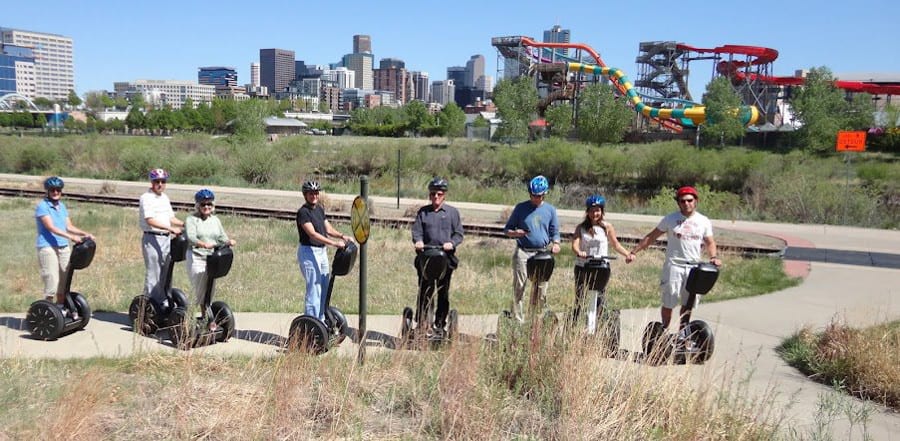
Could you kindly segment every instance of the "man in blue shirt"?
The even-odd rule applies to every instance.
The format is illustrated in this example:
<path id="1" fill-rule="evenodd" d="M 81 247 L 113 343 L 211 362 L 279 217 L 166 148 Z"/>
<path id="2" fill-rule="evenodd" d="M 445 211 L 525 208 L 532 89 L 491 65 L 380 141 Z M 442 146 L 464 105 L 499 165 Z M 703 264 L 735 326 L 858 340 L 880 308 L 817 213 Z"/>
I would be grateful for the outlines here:
<path id="1" fill-rule="evenodd" d="M 512 257 L 514 284 L 514 294 L 512 311 L 516 319 L 520 322 L 524 322 L 524 313 L 523 300 L 527 275 L 527 260 L 540 251 L 546 250 L 549 244 L 549 251 L 554 254 L 558 254 L 560 250 L 560 229 L 556 208 L 543 200 L 549 189 L 549 182 L 544 176 L 539 175 L 530 180 L 529 187 L 530 199 L 516 205 L 505 226 L 505 233 L 507 237 L 516 238 L 517 246 Z M 545 304 L 546 298 L 547 282 L 543 282 L 538 285 L 541 305 Z M 529 311 L 532 315 L 538 311 Z"/>

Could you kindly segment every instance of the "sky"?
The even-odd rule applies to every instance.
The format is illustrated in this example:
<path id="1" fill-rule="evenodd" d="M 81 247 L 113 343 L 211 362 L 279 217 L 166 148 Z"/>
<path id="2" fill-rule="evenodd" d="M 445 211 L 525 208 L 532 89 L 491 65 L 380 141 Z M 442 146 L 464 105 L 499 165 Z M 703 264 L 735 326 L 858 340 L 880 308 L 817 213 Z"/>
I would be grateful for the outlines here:
<path id="1" fill-rule="evenodd" d="M 691 0 L 630 2 L 584 1 L 577 2 L 492 0 L 440 2 L 425 0 L 342 1 L 230 1 L 158 0 L 151 2 L 47 0 L 24 2 L 1 8 L 0 27 L 59 34 L 73 38 L 76 90 L 81 96 L 92 90 L 112 90 L 114 82 L 142 79 L 196 81 L 198 66 L 228 66 L 237 68 L 239 85 L 249 83 L 249 63 L 258 61 L 261 48 L 278 48 L 296 51 L 296 58 L 310 64 L 333 64 L 352 51 L 352 37 L 356 34 L 370 35 L 376 67 L 381 58 L 401 58 L 408 70 L 428 72 L 432 81 L 445 79 L 447 66 L 464 66 L 472 55 L 485 55 L 485 73 L 497 79 L 497 52 L 491 45 L 491 37 L 525 35 L 540 40 L 544 31 L 557 24 L 571 31 L 571 42 L 584 43 L 598 52 L 608 66 L 620 68 L 634 79 L 640 41 L 677 41 L 697 47 L 713 47 L 729 44 L 760 46 L 777 49 L 780 55 L 774 63 L 774 75 L 792 75 L 796 69 L 825 66 L 837 75 L 859 73 L 893 73 L 900 78 L 900 37 L 895 28 L 900 12 L 900 1 L 860 0 L 849 2 L 770 0 L 708 2 Z M 713 67 L 710 61 L 693 61 L 689 79 L 692 93 L 697 97 L 712 77 Z"/>

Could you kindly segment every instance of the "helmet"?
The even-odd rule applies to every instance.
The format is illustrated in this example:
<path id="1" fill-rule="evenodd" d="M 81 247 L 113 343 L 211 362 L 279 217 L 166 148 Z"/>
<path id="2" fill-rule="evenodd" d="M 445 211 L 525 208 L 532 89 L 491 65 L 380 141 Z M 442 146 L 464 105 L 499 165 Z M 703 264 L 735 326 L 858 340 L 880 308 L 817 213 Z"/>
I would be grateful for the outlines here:
<path id="1" fill-rule="evenodd" d="M 198 203 L 205 200 L 215 200 L 215 195 L 211 190 L 204 188 L 195 193 L 194 199 Z"/>
<path id="2" fill-rule="evenodd" d="M 547 193 L 549 189 L 549 183 L 546 177 L 542 175 L 538 175 L 531 180 L 528 187 L 531 194 L 536 195 L 543 195 Z"/>
<path id="3" fill-rule="evenodd" d="M 603 208 L 605 208 L 605 198 L 601 195 L 595 194 L 586 198 L 585 203 L 586 208 L 590 208 L 596 206 Z"/>
<path id="4" fill-rule="evenodd" d="M 161 168 L 157 168 L 150 170 L 149 175 L 149 180 L 153 181 L 154 180 L 168 180 L 170 174 L 165 170 Z"/>
<path id="5" fill-rule="evenodd" d="M 434 177 L 429 183 L 427 188 L 431 191 L 437 191 L 435 190 L 443 191 L 447 191 L 449 187 L 448 181 L 444 179 L 439 177 Z"/>
<path id="6" fill-rule="evenodd" d="M 321 191 L 321 186 L 318 181 L 313 180 L 309 180 L 309 181 L 304 182 L 302 186 L 302 192 L 319 191 Z"/>
<path id="7" fill-rule="evenodd" d="M 53 188 L 57 188 L 62 189 L 64 186 L 64 182 L 60 177 L 56 176 L 51 176 L 44 181 L 43 184 L 45 190 L 48 191 Z"/>
<path id="8" fill-rule="evenodd" d="M 676 191 L 675 198 L 677 200 L 685 195 L 693 195 L 696 199 L 700 199 L 699 198 L 697 191 L 694 187 L 688 186 L 683 186 Z"/>

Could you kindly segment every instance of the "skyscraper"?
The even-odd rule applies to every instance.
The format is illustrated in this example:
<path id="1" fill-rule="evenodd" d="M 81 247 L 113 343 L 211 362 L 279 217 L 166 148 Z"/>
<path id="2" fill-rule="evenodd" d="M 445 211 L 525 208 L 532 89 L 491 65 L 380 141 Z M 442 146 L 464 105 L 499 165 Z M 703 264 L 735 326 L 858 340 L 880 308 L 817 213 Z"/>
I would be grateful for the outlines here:
<path id="1" fill-rule="evenodd" d="M 260 81 L 261 85 L 267 87 L 270 94 L 276 96 L 285 91 L 291 81 L 295 79 L 295 52 L 290 50 L 278 49 L 260 49 Z"/>
<path id="2" fill-rule="evenodd" d="M 484 78 L 485 59 L 483 55 L 477 54 L 471 56 L 470 60 L 467 62 L 465 72 L 465 87 L 474 88 L 478 88 L 478 84 L 484 82 L 483 76 Z"/>
<path id="3" fill-rule="evenodd" d="M 405 68 L 405 64 L 402 60 L 393 58 L 380 59 L 379 68 L 374 71 L 374 85 L 376 90 L 383 90 L 393 92 L 396 102 L 401 105 L 405 104 L 412 100 L 413 93 L 412 80 L 408 72 Z"/>
<path id="4" fill-rule="evenodd" d="M 369 90 L 374 89 L 373 69 L 374 57 L 371 53 L 354 53 L 343 56 L 343 66 L 355 72 L 355 88 Z"/>
<path id="5" fill-rule="evenodd" d="M 464 87 L 466 78 L 466 68 L 462 66 L 452 66 L 447 68 L 447 79 L 453 80 L 455 87 Z"/>
<path id="6" fill-rule="evenodd" d="M 61 35 L 6 28 L 0 28 L 0 42 L 17 46 L 29 48 L 33 51 L 34 61 L 34 89 L 33 97 L 20 92 L 21 94 L 30 98 L 42 97 L 52 100 L 65 100 L 68 96 L 69 92 L 75 90 L 73 52 L 73 39 Z"/>
<path id="7" fill-rule="evenodd" d="M 252 88 L 256 89 L 261 85 L 260 80 L 260 64 L 258 63 L 252 62 L 250 66 L 250 84 Z"/>
<path id="8" fill-rule="evenodd" d="M 570 43 L 571 31 L 568 29 L 562 29 L 560 25 L 554 25 L 552 28 L 543 32 L 543 42 L 548 43 Z M 568 57 L 569 52 L 568 49 L 562 48 L 558 48 L 551 50 L 545 47 L 542 52 L 544 57 L 557 59 L 561 57 Z"/>
<path id="9" fill-rule="evenodd" d="M 353 53 L 362 53 L 366 52 L 368 53 L 372 53 L 371 41 L 371 37 L 368 35 L 353 35 Z"/>
<path id="10" fill-rule="evenodd" d="M 35 58 L 31 48 L 9 44 L 0 43 L 0 96 L 11 93 L 16 93 L 33 99 L 35 90 L 34 72 L 35 68 Z"/>
<path id="11" fill-rule="evenodd" d="M 413 85 L 413 95 L 411 99 L 415 99 L 420 100 L 426 103 L 431 102 L 431 92 L 429 80 L 429 75 L 427 72 L 415 71 L 411 73 L 411 78 Z"/>

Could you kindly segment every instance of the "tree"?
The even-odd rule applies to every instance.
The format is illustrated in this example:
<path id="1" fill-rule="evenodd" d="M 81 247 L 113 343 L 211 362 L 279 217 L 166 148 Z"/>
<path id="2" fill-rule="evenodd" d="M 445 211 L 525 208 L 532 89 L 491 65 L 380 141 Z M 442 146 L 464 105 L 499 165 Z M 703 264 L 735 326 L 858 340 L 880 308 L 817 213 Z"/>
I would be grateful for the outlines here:
<path id="1" fill-rule="evenodd" d="M 727 142 L 734 141 L 744 135 L 745 130 L 744 125 L 741 121 L 739 111 L 742 101 L 739 95 L 733 90 L 729 78 L 722 76 L 715 79 L 708 84 L 703 99 L 706 111 L 706 119 L 701 135 L 707 143 L 719 143 L 721 147 Z"/>
<path id="2" fill-rule="evenodd" d="M 412 131 L 417 137 L 423 128 L 434 123 L 434 117 L 431 115 L 423 102 L 418 100 L 414 100 L 402 107 L 406 117 L 408 130 Z"/>
<path id="3" fill-rule="evenodd" d="M 621 141 L 633 118 L 632 112 L 625 103 L 617 100 L 611 86 L 604 84 L 592 84 L 585 88 L 578 97 L 577 131 L 579 139 L 598 145 L 604 143 L 613 143 Z"/>
<path id="4" fill-rule="evenodd" d="M 271 104 L 263 100 L 248 100 L 236 103 L 236 112 L 232 127 L 235 135 L 239 138 L 246 140 L 255 138 L 261 140 L 265 137 L 265 118 L 276 113 L 278 106 L 277 102 Z"/>
<path id="5" fill-rule="evenodd" d="M 557 102 L 550 106 L 545 113 L 545 118 L 551 129 L 551 134 L 560 137 L 567 137 L 572 127 L 572 123 L 573 119 L 572 114 L 572 105 L 568 102 Z"/>
<path id="6" fill-rule="evenodd" d="M 43 97 L 37 97 L 32 100 L 32 102 L 39 108 L 44 109 L 48 109 L 52 108 L 53 104 L 53 102 L 47 98 Z"/>
<path id="7" fill-rule="evenodd" d="M 463 135 L 465 130 L 465 113 L 455 103 L 451 102 L 444 107 L 440 113 L 439 118 L 439 124 L 445 136 L 452 139 Z"/>
<path id="8" fill-rule="evenodd" d="M 44 113 L 39 113 L 34 117 L 34 121 L 33 124 L 35 128 L 42 128 L 46 126 L 47 124 L 47 119 Z"/>
<path id="9" fill-rule="evenodd" d="M 135 93 L 130 96 L 129 99 L 132 107 L 144 110 L 146 103 L 144 97 L 142 93 Z"/>
<path id="10" fill-rule="evenodd" d="M 142 129 L 146 127 L 146 120 L 145 116 L 141 110 L 136 106 L 132 106 L 126 118 L 125 123 L 130 130 Z"/>
<path id="11" fill-rule="evenodd" d="M 68 92 L 67 102 L 70 106 L 75 107 L 76 107 L 82 104 L 82 100 L 73 89 Z"/>
<path id="12" fill-rule="evenodd" d="M 836 142 L 837 132 L 841 130 L 866 130 L 874 124 L 874 107 L 868 94 L 859 94 L 849 101 L 845 98 L 845 94 L 835 86 L 833 76 L 830 70 L 824 66 L 810 69 L 803 87 L 795 93 L 791 103 L 794 111 L 802 125 L 796 133 L 799 145 L 808 150 L 823 152 L 833 151 Z"/>
<path id="13" fill-rule="evenodd" d="M 113 106 L 118 110 L 125 110 L 128 108 L 129 104 L 128 100 L 124 97 L 118 96 L 113 101 Z"/>
<path id="14" fill-rule="evenodd" d="M 539 99 L 536 86 L 531 78 L 524 76 L 511 80 L 501 80 L 494 89 L 493 100 L 498 109 L 499 115 L 502 121 L 498 130 L 497 136 L 504 138 L 519 139 L 526 139 L 528 135 L 528 125 L 536 113 L 536 109 Z"/>

